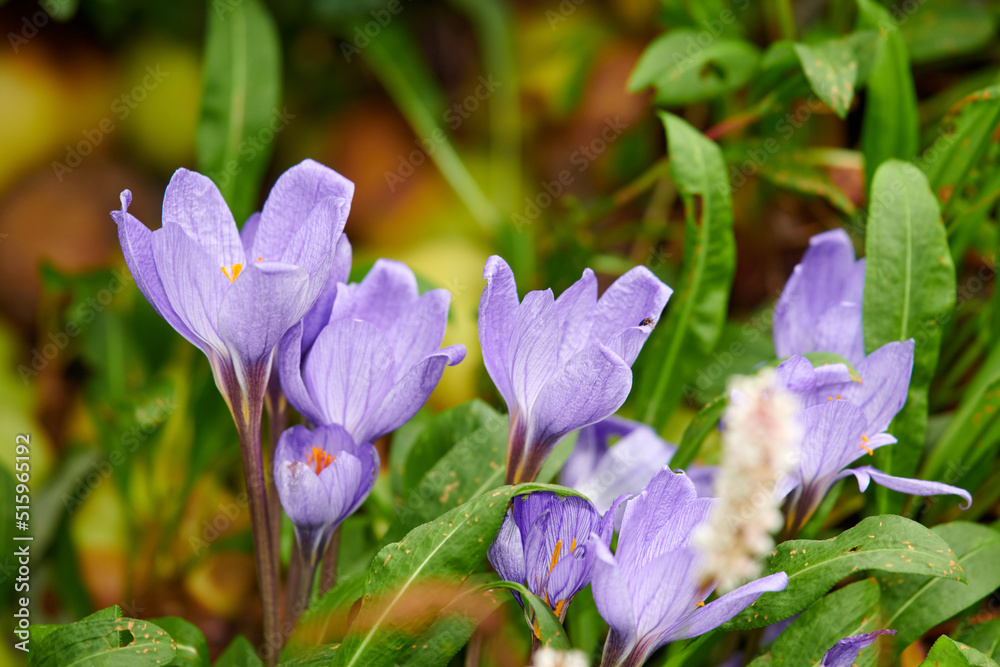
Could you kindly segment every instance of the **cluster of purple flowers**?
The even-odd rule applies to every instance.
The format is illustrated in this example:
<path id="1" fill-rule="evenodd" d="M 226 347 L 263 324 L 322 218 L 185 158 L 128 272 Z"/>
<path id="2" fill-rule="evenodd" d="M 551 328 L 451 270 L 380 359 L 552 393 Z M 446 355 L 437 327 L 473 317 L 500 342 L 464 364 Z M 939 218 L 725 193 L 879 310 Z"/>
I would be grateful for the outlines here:
<path id="1" fill-rule="evenodd" d="M 401 263 L 380 259 L 359 284 L 348 284 L 353 252 L 344 232 L 354 184 L 319 163 L 307 160 L 281 175 L 264 205 L 239 231 L 217 188 L 205 176 L 179 169 L 165 193 L 162 229 L 151 231 L 127 212 L 132 195 L 123 191 L 121 210 L 114 213 L 126 262 L 144 296 L 162 317 L 206 355 L 240 432 L 249 486 L 261 492 L 259 428 L 265 393 L 278 377 L 283 395 L 309 423 L 283 432 L 274 451 L 273 477 L 280 503 L 295 526 L 299 548 L 313 568 L 339 523 L 359 508 L 373 488 L 381 463 L 372 442 L 407 422 L 426 401 L 447 367 L 466 356 L 462 345 L 441 348 L 451 295 L 445 290 L 419 293 L 413 272 Z M 561 480 L 590 498 L 542 492 L 515 498 L 488 556 L 502 578 L 524 584 L 562 619 L 573 596 L 590 583 L 598 609 L 611 628 L 604 651 L 603 665 L 639 665 L 662 644 L 714 630 L 766 592 L 784 589 L 788 577 L 781 573 L 758 579 L 706 603 L 716 584 L 699 575 L 700 554 L 690 539 L 717 501 L 710 499 L 713 468 L 693 466 L 686 474 L 668 468 L 674 449 L 647 426 L 613 417 L 631 391 L 632 367 L 672 291 L 644 267 L 636 267 L 617 280 L 598 299 L 596 275 L 590 270 L 556 299 L 551 290 L 530 292 L 520 301 L 512 271 L 499 256 L 487 260 L 479 312 L 479 336 L 486 368 L 509 409 L 507 483 L 533 481 L 558 441 L 582 428 Z M 905 402 L 913 363 L 914 341 L 893 342 L 866 356 L 861 319 L 865 261 L 856 261 L 848 235 L 840 231 L 818 235 L 788 282 L 775 311 L 774 343 L 781 362 L 773 380 L 801 401 L 798 419 L 803 435 L 796 466 L 775 488 L 775 503 L 783 501 L 789 530 L 798 531 L 836 480 L 854 474 L 863 491 L 870 481 L 912 494 L 970 494 L 945 484 L 893 477 L 870 466 L 847 467 L 875 449 L 896 442 L 886 429 Z M 834 351 L 852 364 L 860 379 L 844 363 L 815 367 L 802 354 Z M 620 528 L 616 551 L 610 551 L 617 518 Z M 263 511 L 251 498 L 252 513 Z"/>

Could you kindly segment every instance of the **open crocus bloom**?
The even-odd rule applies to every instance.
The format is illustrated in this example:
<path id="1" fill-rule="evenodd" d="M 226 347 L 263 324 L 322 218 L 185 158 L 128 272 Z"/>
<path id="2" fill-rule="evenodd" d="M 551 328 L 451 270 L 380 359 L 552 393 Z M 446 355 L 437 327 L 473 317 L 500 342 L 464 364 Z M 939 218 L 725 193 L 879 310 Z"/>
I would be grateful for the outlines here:
<path id="1" fill-rule="evenodd" d="M 636 495 L 668 463 L 676 451 L 676 447 L 661 439 L 652 428 L 639 422 L 613 416 L 580 430 L 575 447 L 560 473 L 560 484 L 575 489 L 589 498 L 600 512 L 606 512 L 621 494 Z M 687 471 L 700 496 L 711 496 L 711 486 L 716 468 L 712 466 L 693 466 Z M 612 447 L 612 438 L 620 438 Z"/>
<path id="2" fill-rule="evenodd" d="M 632 386 L 632 366 L 672 291 L 644 267 L 636 267 L 617 279 L 598 300 L 596 275 L 589 269 L 556 300 L 551 290 L 529 292 L 520 303 L 512 270 L 501 257 L 491 256 L 485 266 L 484 277 L 488 282 L 480 300 L 478 329 L 485 367 L 507 404 L 509 415 L 507 483 L 533 480 L 553 447 L 569 432 L 609 417 L 622 405 Z"/>
<path id="3" fill-rule="evenodd" d="M 884 431 L 905 403 L 913 360 L 913 340 L 885 345 L 858 363 L 861 380 L 851 378 L 848 369 L 842 364 L 832 364 L 814 368 L 805 357 L 795 356 L 778 365 L 774 378 L 802 400 L 804 408 L 798 417 L 804 435 L 796 466 L 791 474 L 779 483 L 776 492 L 780 498 L 786 498 L 786 517 L 790 528 L 797 530 L 807 521 L 833 484 L 844 477 L 854 474 L 863 492 L 872 480 L 888 488 L 910 494 L 923 495 L 953 494 L 962 497 L 968 506 L 972 496 L 963 489 L 942 483 L 890 476 L 871 466 L 847 467 L 861 457 L 872 454 L 875 449 L 896 443 L 896 438 Z"/>
<path id="4" fill-rule="evenodd" d="M 697 497 L 694 485 L 686 475 L 664 468 L 654 477 L 641 494 L 627 503 L 615 555 L 602 543 L 596 542 L 597 560 L 592 577 L 592 589 L 599 612 L 610 627 L 601 663 L 602 667 L 641 666 L 651 653 L 668 642 L 698 636 L 718 627 L 754 602 L 763 592 L 785 590 L 787 575 L 781 572 L 748 583 L 707 604 L 703 602 L 711 593 L 715 585 L 699 585 L 701 553 L 690 545 L 691 536 L 696 527 L 704 522 L 716 501 Z"/>
<path id="5" fill-rule="evenodd" d="M 617 499 L 603 518 L 591 502 L 576 496 L 561 497 L 551 492 L 537 492 L 515 498 L 488 553 L 488 558 L 500 576 L 507 581 L 525 584 L 532 593 L 543 599 L 560 619 L 564 618 L 569 603 L 575 594 L 588 585 L 596 554 L 594 544 L 600 541 L 605 548 L 610 545 L 614 527 L 614 510 L 622 498 Z M 518 602 L 525 607 L 519 595 L 515 592 Z"/>
<path id="6" fill-rule="evenodd" d="M 773 331 L 776 354 L 780 358 L 813 352 L 834 352 L 856 365 L 862 361 L 865 351 L 862 324 L 862 308 L 865 272 L 865 260 L 856 260 L 852 243 L 847 233 L 841 228 L 815 235 L 810 240 L 809 247 L 787 282 L 775 308 Z"/>
<path id="7" fill-rule="evenodd" d="M 338 425 L 320 427 L 312 431 L 302 426 L 295 426 L 283 433 L 276 448 L 274 466 L 275 483 L 282 506 L 295 527 L 303 553 L 314 560 L 322 551 L 333 532 L 342 521 L 358 509 L 372 489 L 379 470 L 379 456 L 371 444 L 357 444 L 347 431 Z"/>
<path id="8" fill-rule="evenodd" d="M 337 285 L 328 320 L 307 348 L 306 322 L 296 323 L 281 342 L 278 363 L 282 387 L 289 403 L 314 424 L 340 424 L 359 442 L 370 442 L 400 426 L 412 417 L 425 402 L 440 379 L 445 366 L 459 363 L 465 356 L 465 346 L 455 345 L 439 349 L 445 331 L 450 295 L 446 290 L 434 289 L 420 296 L 415 276 L 407 266 L 399 262 L 379 259 L 360 284 Z"/>
<path id="9" fill-rule="evenodd" d="M 132 196 L 128 189 L 121 194 L 121 210 L 113 212 L 127 266 L 147 301 L 174 329 L 208 356 L 218 385 L 237 419 L 249 420 L 248 404 L 262 399 L 269 373 L 272 353 L 280 338 L 312 308 L 329 276 L 336 247 L 347 218 L 354 187 L 351 182 L 326 167 L 308 159 L 280 176 L 260 213 L 249 218 L 241 235 L 228 207 L 216 186 L 205 176 L 181 168 L 174 174 L 165 192 L 161 228 L 152 232 L 127 211 Z"/>

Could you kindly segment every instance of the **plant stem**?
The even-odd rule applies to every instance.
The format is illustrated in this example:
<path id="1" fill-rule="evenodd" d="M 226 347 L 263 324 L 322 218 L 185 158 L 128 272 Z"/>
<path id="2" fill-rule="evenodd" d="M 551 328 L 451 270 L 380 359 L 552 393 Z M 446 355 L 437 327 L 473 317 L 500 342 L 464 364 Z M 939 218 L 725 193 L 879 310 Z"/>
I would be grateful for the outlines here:
<path id="1" fill-rule="evenodd" d="M 331 590 L 336 585 L 339 556 L 339 549 L 341 533 L 341 527 L 339 524 L 333 534 L 325 551 L 323 558 L 323 566 L 320 577 L 320 596 Z"/>
<path id="2" fill-rule="evenodd" d="M 292 602 L 288 606 L 288 614 L 287 623 L 288 627 L 293 627 L 300 615 L 309 608 L 319 557 L 319 546 L 314 539 L 302 539 L 301 535 L 296 531 L 297 556 L 296 561 L 298 572 L 295 583 L 295 589 L 291 587 L 292 583 L 290 578 L 288 592 L 289 598 Z"/>
<path id="3" fill-rule="evenodd" d="M 269 418 L 269 453 L 266 463 L 267 494 L 268 500 L 269 524 L 272 543 L 272 550 L 277 559 L 276 566 L 280 572 L 281 507 L 275 484 L 273 467 L 278 440 L 287 426 L 288 416 L 288 405 L 273 370 L 265 396 L 265 403 Z"/>

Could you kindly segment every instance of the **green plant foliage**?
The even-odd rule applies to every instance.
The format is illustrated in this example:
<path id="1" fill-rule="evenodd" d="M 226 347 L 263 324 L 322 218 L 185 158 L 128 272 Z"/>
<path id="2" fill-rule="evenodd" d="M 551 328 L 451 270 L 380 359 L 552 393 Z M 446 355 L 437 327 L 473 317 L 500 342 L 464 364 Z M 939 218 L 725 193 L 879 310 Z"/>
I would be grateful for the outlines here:
<path id="1" fill-rule="evenodd" d="M 937 667 L 944 665 L 959 667 L 967 666 L 996 667 L 997 662 L 976 649 L 956 641 L 947 636 L 941 636 L 933 645 L 925 661 L 921 663 L 919 667 Z"/>

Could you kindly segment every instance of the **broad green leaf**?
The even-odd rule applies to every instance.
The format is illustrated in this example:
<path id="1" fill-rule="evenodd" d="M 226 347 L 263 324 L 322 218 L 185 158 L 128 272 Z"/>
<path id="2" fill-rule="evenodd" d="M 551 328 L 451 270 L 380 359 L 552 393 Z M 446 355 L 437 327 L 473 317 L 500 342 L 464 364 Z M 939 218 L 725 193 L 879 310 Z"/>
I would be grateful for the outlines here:
<path id="1" fill-rule="evenodd" d="M 425 428 L 432 421 L 432 416 L 426 409 L 422 409 L 411 419 L 393 433 L 389 454 L 389 461 L 390 483 L 393 495 L 394 501 L 398 502 L 402 500 L 404 494 L 403 479 L 409 452 Z"/>
<path id="2" fill-rule="evenodd" d="M 1000 618 L 992 618 L 992 619 L 972 625 L 958 635 L 958 640 L 963 643 L 981 651 L 994 660 L 1000 659 Z"/>
<path id="3" fill-rule="evenodd" d="M 409 484 L 409 490 L 402 503 L 394 508 L 396 519 L 390 539 L 397 539 L 414 526 L 427 521 L 487 491 L 502 485 L 505 479 L 507 419 L 481 402 L 476 401 L 448 412 L 438 431 L 429 428 L 431 441 L 406 463 L 409 470 L 418 474 L 417 482 Z M 451 448 L 433 463 L 433 447 L 442 440 Z M 461 433 L 450 430 L 449 424 L 457 428 L 473 427 L 473 430 Z"/>
<path id="4" fill-rule="evenodd" d="M 352 606 L 362 597 L 367 576 L 367 570 L 363 570 L 338 581 L 333 588 L 313 603 L 297 622 L 293 633 L 286 643 L 281 655 L 282 661 L 307 654 L 319 647 L 328 647 L 339 643 L 347 633 L 350 621 L 350 613 Z"/>
<path id="5" fill-rule="evenodd" d="M 704 441 L 717 426 L 728 404 L 728 399 L 727 395 L 722 395 L 702 407 L 686 427 L 679 444 L 677 450 L 671 458 L 669 463 L 672 469 L 686 469 L 696 458 Z"/>
<path id="6" fill-rule="evenodd" d="M 945 635 L 936 640 L 925 660 L 920 665 L 920 667 L 965 667 L 970 666 L 997 667 L 997 663 L 979 650 L 958 642 Z"/>
<path id="7" fill-rule="evenodd" d="M 1000 533 L 985 526 L 966 522 L 956 522 L 937 526 L 932 529 L 933 534 L 953 546 L 955 566 L 964 571 L 966 582 L 954 581 L 955 577 L 930 578 L 923 576 L 888 573 L 878 576 L 883 588 L 883 595 L 887 616 L 886 626 L 898 630 L 896 645 L 901 650 L 921 636 L 928 630 L 981 600 L 1000 587 L 1000 568 L 995 567 L 1000 560 Z"/>
<path id="8" fill-rule="evenodd" d="M 962 190 L 971 170 L 980 160 L 991 143 L 991 138 L 1000 122 L 1000 86 L 991 86 L 966 97 L 954 108 L 944 120 L 937 136 L 931 146 L 926 149 L 918 163 L 926 174 L 931 189 L 940 201 L 945 217 L 950 217 L 949 213 Z"/>
<path id="9" fill-rule="evenodd" d="M 858 82 L 858 73 L 859 65 L 851 39 L 846 37 L 811 45 L 798 43 L 793 47 L 811 88 L 822 101 L 832 108 L 839 117 L 844 118 L 851 105 Z"/>
<path id="10" fill-rule="evenodd" d="M 887 9 L 874 0 L 858 0 L 858 28 L 879 30 L 881 38 L 876 48 L 876 55 L 868 77 L 861 138 L 861 144 L 866 166 L 866 184 L 869 190 L 876 170 L 881 163 L 892 158 L 910 160 L 917 154 L 919 139 L 919 124 L 915 89 L 905 42 Z"/>
<path id="11" fill-rule="evenodd" d="M 660 105 L 676 106 L 710 99 L 739 88 L 746 84 L 756 71 L 760 53 L 756 46 L 744 40 L 725 38 L 712 38 L 707 47 L 698 40 L 705 40 L 704 32 L 683 28 L 673 30 L 657 38 L 647 47 L 631 75 L 628 84 L 629 91 L 635 92 L 651 86 L 656 89 L 655 102 Z"/>
<path id="12" fill-rule="evenodd" d="M 253 646 L 243 635 L 239 635 L 234 638 L 226 649 L 214 664 L 214 667 L 263 667 L 263 663 Z"/>
<path id="13" fill-rule="evenodd" d="M 663 428 L 681 398 L 684 386 L 710 358 L 724 327 L 735 266 L 735 249 L 731 195 L 725 164 L 718 146 L 677 116 L 661 112 L 668 138 L 672 177 L 684 203 L 686 219 L 684 241 L 683 279 L 668 303 L 664 322 L 657 326 L 634 367 L 639 375 L 636 388 L 637 412 L 641 420 L 659 430 Z"/>
<path id="14" fill-rule="evenodd" d="M 149 621 L 126 618 L 101 618 L 85 620 L 63 626 L 44 637 L 32 653 L 32 667 L 79 667 L 97 665 L 111 666 L 147 666 L 166 665 L 175 658 L 176 653 L 174 641 L 167 632 Z"/>
<path id="15" fill-rule="evenodd" d="M 442 412 L 431 420 L 414 442 L 402 473 L 404 497 L 420 484 L 428 472 L 451 450 L 461 446 L 467 457 L 474 458 L 484 450 L 498 450 L 501 454 L 505 451 L 507 419 L 478 398 L 474 400 Z M 431 514 L 429 518 L 442 513 L 438 511 Z"/>
<path id="16" fill-rule="evenodd" d="M 208 644 L 203 634 L 197 627 L 181 618 L 173 617 L 163 617 L 152 620 L 155 624 L 167 632 L 174 641 L 176 648 L 176 655 L 173 661 L 168 664 L 172 667 L 206 667 L 210 666 Z"/>
<path id="17" fill-rule="evenodd" d="M 902 12 L 905 20 L 898 23 L 914 63 L 925 63 L 975 52 L 988 45 L 996 33 L 996 21 L 986 8 L 964 0 L 939 0 L 933 3 L 919 4 L 914 11 Z"/>
<path id="18" fill-rule="evenodd" d="M 814 665 L 819 663 L 827 652 L 837 641 L 850 636 L 874 631 L 881 628 L 877 623 L 880 594 L 879 585 L 871 578 L 851 584 L 820 599 L 799 615 L 778 637 L 765 655 L 754 661 L 751 665 Z M 874 653 L 872 649 L 865 649 L 870 654 Z"/>
<path id="19" fill-rule="evenodd" d="M 520 593 L 522 600 L 526 600 L 531 610 L 531 614 L 536 626 L 532 631 L 536 632 L 536 636 L 544 647 L 560 650 L 569 650 L 571 647 L 562 625 L 550 607 L 541 598 L 531 593 L 523 584 L 504 581 L 492 582 L 492 588 L 505 588 Z"/>
<path id="20" fill-rule="evenodd" d="M 934 577 L 964 580 L 963 573 L 946 541 L 917 522 L 895 515 L 868 517 L 829 541 L 795 540 L 783 542 L 776 547 L 768 561 L 762 576 L 782 571 L 786 572 L 789 580 L 785 591 L 764 594 L 754 603 L 723 627 L 730 630 L 761 627 L 787 618 L 812 604 L 846 576 L 866 570 L 880 570 L 894 573 L 925 574 Z M 885 627 L 897 628 L 891 624 Z"/>
<path id="21" fill-rule="evenodd" d="M 783 147 L 773 138 L 768 138 L 755 147 L 746 150 L 749 155 L 754 150 L 758 156 L 763 156 L 764 160 L 758 160 L 760 176 L 775 185 L 803 195 L 820 197 L 846 215 L 853 215 L 856 211 L 856 207 L 841 187 L 837 185 L 825 170 L 810 161 L 808 151 Z M 772 146 L 774 150 L 766 150 Z"/>
<path id="22" fill-rule="evenodd" d="M 863 305 L 864 340 L 868 354 L 888 342 L 915 339 L 914 364 L 906 403 L 888 429 L 898 440 L 897 445 L 881 448 L 876 454 L 877 467 L 889 474 L 910 478 L 917 469 L 926 436 L 928 409 L 928 389 L 937 366 L 943 326 L 951 319 L 956 295 L 955 271 L 937 201 L 929 188 L 923 173 L 911 164 L 890 159 L 877 170 L 872 189 L 872 203 L 866 231 L 866 274 Z M 879 508 L 888 509 L 888 494 L 880 491 Z"/>
<path id="23" fill-rule="evenodd" d="M 565 494 L 574 492 L 563 487 L 531 483 L 504 487 L 482 494 L 429 522 L 414 528 L 401 541 L 387 545 L 377 555 L 371 566 L 360 611 L 346 639 L 337 652 L 337 664 L 343 667 L 375 667 L 392 665 L 404 659 L 412 651 L 413 639 L 422 635 L 433 622 L 439 612 L 455 599 L 458 586 L 481 566 L 488 548 L 494 539 L 510 501 L 516 495 L 545 490 Z"/>
<path id="24" fill-rule="evenodd" d="M 281 91 L 280 47 L 277 28 L 261 0 L 246 0 L 232 3 L 210 3 L 205 46 L 202 101 L 197 131 L 197 168 L 214 181 L 229 205 L 238 224 L 242 224 L 257 207 L 259 186 L 271 154 L 276 134 L 284 129 L 291 117 L 280 105 Z"/>

